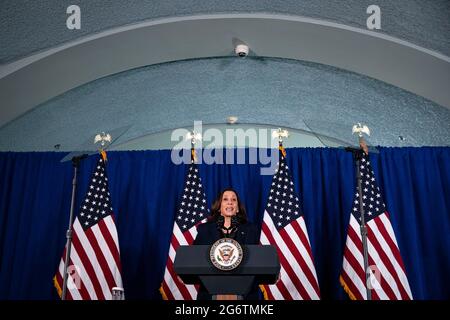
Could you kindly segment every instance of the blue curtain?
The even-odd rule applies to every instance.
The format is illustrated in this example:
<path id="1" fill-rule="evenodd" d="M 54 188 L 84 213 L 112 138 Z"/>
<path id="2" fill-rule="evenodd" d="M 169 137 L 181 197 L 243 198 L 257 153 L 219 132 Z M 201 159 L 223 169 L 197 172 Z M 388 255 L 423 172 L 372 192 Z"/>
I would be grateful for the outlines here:
<path id="1" fill-rule="evenodd" d="M 56 299 L 57 295 L 52 283 L 65 243 L 65 233 L 68 225 L 73 168 L 70 162 L 59 163 L 65 153 L 0 153 L 0 299 Z M 405 265 L 414 299 L 450 299 L 450 148 L 381 148 L 380 153 L 371 155 L 373 167 L 385 200 Z M 108 166 L 110 188 L 119 236 L 125 290 L 127 299 L 160 299 L 158 289 L 163 276 L 177 203 L 181 195 L 187 166 L 172 164 L 170 150 L 154 151 L 110 152 Z M 303 208 L 323 299 L 347 299 L 338 281 L 355 185 L 355 176 L 352 156 L 341 149 L 327 149 L 287 148 L 287 158 Z M 231 186 L 237 189 L 246 206 L 250 220 L 260 226 L 272 178 L 260 174 L 261 164 L 200 164 L 200 172 L 210 206 L 220 189 Z M 92 156 L 83 161 L 80 168 L 76 198 L 76 211 L 86 191 L 88 182 L 97 158 Z"/>

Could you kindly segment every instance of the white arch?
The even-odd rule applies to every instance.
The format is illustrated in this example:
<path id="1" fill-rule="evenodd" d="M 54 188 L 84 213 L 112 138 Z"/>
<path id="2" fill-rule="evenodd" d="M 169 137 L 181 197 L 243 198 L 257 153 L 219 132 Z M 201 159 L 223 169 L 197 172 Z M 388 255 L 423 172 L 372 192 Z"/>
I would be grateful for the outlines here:
<path id="1" fill-rule="evenodd" d="M 450 109 L 450 92 L 447 87 L 450 82 L 450 58 L 441 54 L 384 34 L 326 21 L 304 17 L 273 14 L 247 14 L 218 14 L 158 19 L 112 29 L 76 40 L 0 67 L 0 100 L 3 106 L 0 110 L 0 127 L 35 106 L 69 90 L 99 78 L 142 66 L 186 59 L 222 56 L 232 54 L 232 37 L 242 39 L 260 56 L 287 58 L 322 63 L 366 75 L 415 93 Z"/>

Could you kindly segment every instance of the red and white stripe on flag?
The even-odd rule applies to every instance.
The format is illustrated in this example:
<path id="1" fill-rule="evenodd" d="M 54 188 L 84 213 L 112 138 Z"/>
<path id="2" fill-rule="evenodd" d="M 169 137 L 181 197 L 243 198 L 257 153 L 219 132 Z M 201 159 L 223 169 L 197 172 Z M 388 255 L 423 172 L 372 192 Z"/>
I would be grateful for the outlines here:
<path id="1" fill-rule="evenodd" d="M 301 300 L 320 299 L 320 292 L 308 237 L 303 217 L 298 218 L 283 229 L 278 232 L 269 215 L 265 212 L 261 235 L 261 244 L 265 245 L 270 244 L 275 245 L 279 254 L 281 267 L 279 280 L 276 284 L 263 286 L 267 294 L 267 299 L 274 300 Z"/>
<path id="2" fill-rule="evenodd" d="M 177 250 L 180 245 L 191 245 L 195 240 L 197 233 L 196 225 L 207 220 L 205 219 L 209 214 L 209 210 L 207 207 L 206 199 L 197 166 L 194 162 L 192 162 L 187 173 L 182 197 L 176 214 L 164 276 L 160 289 L 163 299 L 168 300 L 196 300 L 198 289 L 195 285 L 186 285 L 179 281 L 173 267 Z"/>
<path id="3" fill-rule="evenodd" d="M 411 300 L 412 296 L 405 270 L 393 229 L 390 222 L 388 213 L 386 212 L 367 222 L 368 265 L 371 270 L 369 286 L 373 300 Z M 357 300 L 367 300 L 366 283 L 364 269 L 363 247 L 359 224 L 355 217 L 351 214 L 350 221 L 344 254 L 343 267 L 340 279 L 342 284 L 351 298 Z"/>
<path id="4" fill-rule="evenodd" d="M 294 191 L 292 179 L 287 165 L 284 156 L 282 156 L 276 174 L 274 175 L 266 209 L 264 214 L 260 242 L 264 245 L 274 245 L 277 249 L 281 267 L 280 273 L 280 277 L 276 284 L 262 286 L 264 293 L 266 299 L 277 300 L 299 300 L 320 299 L 320 292 L 309 239 L 308 234 L 303 215 L 300 208 L 300 202 Z"/>
<path id="5" fill-rule="evenodd" d="M 68 268 L 66 300 L 112 300 L 112 288 L 117 287 L 123 288 L 121 273 L 120 251 L 117 231 L 113 216 L 106 174 L 105 160 L 100 158 L 94 172 L 85 198 L 81 206 L 80 211 L 73 224 L 72 240 Z M 67 247 L 65 248 L 61 258 L 58 270 L 54 278 L 54 283 L 60 296 L 62 295 L 64 268 Z"/>
<path id="6" fill-rule="evenodd" d="M 357 186 L 354 199 L 347 236 L 346 245 L 344 251 L 343 266 L 340 278 L 341 283 L 351 299 L 360 300 L 367 299 L 367 288 L 370 289 L 372 300 L 411 300 L 412 296 L 401 255 L 385 204 L 371 167 L 369 156 L 364 153 L 359 163 L 361 176 L 361 192 L 362 204 L 367 232 L 368 266 L 370 276 L 367 284 L 364 268 L 364 253 L 360 228 L 361 214 L 360 196 Z"/>
<path id="7" fill-rule="evenodd" d="M 192 227 L 183 233 L 175 222 L 169 250 L 169 255 L 166 266 L 163 281 L 160 290 L 165 300 L 196 300 L 198 290 L 196 286 L 192 285 L 186 285 L 179 281 L 173 267 L 174 261 L 175 261 L 176 251 L 180 245 L 191 245 L 193 242 L 197 234 L 196 227 Z"/>

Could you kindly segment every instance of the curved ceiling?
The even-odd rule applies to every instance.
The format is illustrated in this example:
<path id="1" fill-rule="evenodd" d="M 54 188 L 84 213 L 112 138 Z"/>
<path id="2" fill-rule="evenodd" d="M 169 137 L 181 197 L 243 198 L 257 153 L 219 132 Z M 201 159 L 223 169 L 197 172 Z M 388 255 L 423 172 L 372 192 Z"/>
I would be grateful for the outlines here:
<path id="1" fill-rule="evenodd" d="M 314 131 L 352 143 L 356 138 L 350 134 L 353 123 L 362 122 L 368 125 L 372 132 L 370 143 L 385 146 L 437 146 L 448 145 L 450 138 L 450 110 L 409 92 L 369 77 L 321 64 L 295 60 L 270 58 L 255 58 L 239 59 L 229 57 L 185 60 L 142 67 L 105 77 L 78 87 L 48 101 L 6 125 L 0 129 L 0 151 L 52 151 L 55 145 L 59 145 L 59 150 L 77 150 L 84 141 L 91 143 L 91 138 L 100 131 L 111 132 L 115 128 L 133 125 L 116 143 L 132 148 L 146 148 L 149 144 L 138 137 L 147 136 L 164 141 L 155 145 L 172 146 L 165 136 L 154 137 L 154 133 L 163 132 L 170 133 L 174 128 L 193 127 L 194 121 L 201 120 L 203 124 L 219 128 L 224 125 L 228 116 L 237 116 L 239 125 L 266 124 L 267 128 L 287 128 Z M 133 139 L 135 143 L 124 143 Z M 306 146 L 302 143 L 296 146 Z"/>
<path id="2" fill-rule="evenodd" d="M 113 28 L 142 22 L 147 20 L 196 15 L 234 13 L 267 13 L 307 17 L 343 24 L 354 27 L 366 29 L 366 20 L 370 15 L 366 11 L 369 6 L 375 4 L 379 6 L 381 14 L 381 28 L 375 32 L 389 35 L 450 56 L 450 2 L 446 0 L 423 1 L 417 0 L 343 0 L 285 0 L 281 1 L 265 0 L 229 0 L 225 1 L 209 0 L 135 0 L 131 1 L 91 0 L 52 0 L 29 1 L 1 0 L 0 5 L 0 64 L 7 63 L 43 50 L 48 49 L 79 38 Z M 79 5 L 81 14 L 81 28 L 77 30 L 66 29 L 67 7 L 74 4 Z"/>
<path id="3" fill-rule="evenodd" d="M 450 107 L 450 92 L 447 87 L 450 82 L 450 58 L 395 38 L 361 29 L 308 18 L 261 14 L 226 14 L 162 19 L 114 29 L 73 42 L 3 66 L 0 70 L 0 99 L 5 107 L 0 110 L 0 127 L 38 105 L 69 90 L 99 78 L 142 66 L 187 59 L 226 56 L 233 54 L 232 38 L 238 38 L 244 41 L 260 56 L 284 58 L 317 62 L 351 71 L 377 79 L 422 96 L 448 108 Z"/>

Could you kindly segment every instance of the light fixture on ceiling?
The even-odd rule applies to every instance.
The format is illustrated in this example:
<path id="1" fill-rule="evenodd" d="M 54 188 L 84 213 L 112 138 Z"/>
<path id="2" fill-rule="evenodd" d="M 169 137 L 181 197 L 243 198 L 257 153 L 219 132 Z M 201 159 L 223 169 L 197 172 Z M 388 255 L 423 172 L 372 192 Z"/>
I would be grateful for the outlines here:
<path id="1" fill-rule="evenodd" d="M 227 119 L 227 123 L 230 124 L 235 124 L 237 122 L 238 118 L 239 117 L 233 116 L 229 116 Z"/>
<path id="2" fill-rule="evenodd" d="M 249 53 L 249 47 L 245 44 L 239 44 L 235 46 L 235 52 L 237 56 L 242 57 L 246 57 Z"/>

